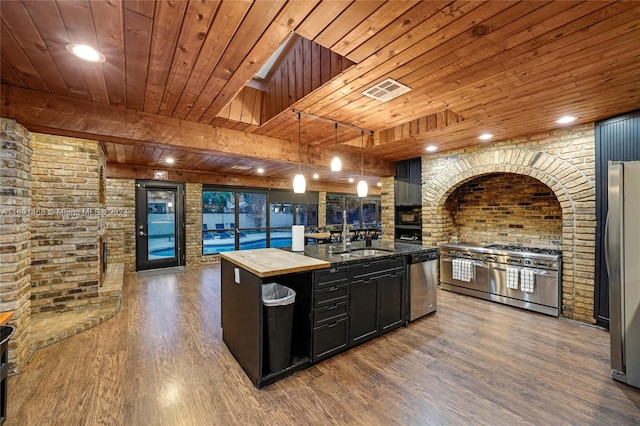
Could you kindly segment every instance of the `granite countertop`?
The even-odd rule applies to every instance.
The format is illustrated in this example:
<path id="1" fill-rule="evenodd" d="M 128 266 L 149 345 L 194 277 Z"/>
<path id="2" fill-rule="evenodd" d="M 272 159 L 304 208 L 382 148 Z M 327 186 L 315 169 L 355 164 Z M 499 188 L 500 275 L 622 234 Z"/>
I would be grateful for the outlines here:
<path id="1" fill-rule="evenodd" d="M 351 253 L 347 256 L 342 256 L 342 244 L 325 244 L 307 245 L 304 252 L 292 252 L 290 247 L 281 249 L 271 248 L 225 252 L 221 253 L 221 257 L 228 260 L 260 277 L 264 277 L 327 268 L 334 265 L 366 261 L 371 259 L 386 258 L 436 251 L 437 247 L 400 243 L 390 243 L 374 240 L 371 247 L 366 247 L 364 241 L 353 242 L 348 249 Z M 361 252 L 352 253 L 359 249 L 373 249 L 384 250 L 371 254 L 365 254 Z M 329 254 L 329 246 L 335 247 L 333 254 Z"/>
<path id="2" fill-rule="evenodd" d="M 318 244 L 305 246 L 304 255 L 310 257 L 328 262 L 332 265 L 352 263 L 374 258 L 378 258 L 395 257 L 399 255 L 408 255 L 433 251 L 439 250 L 434 246 L 423 246 L 414 244 L 391 242 L 383 242 L 379 240 L 374 240 L 371 247 L 365 247 L 365 241 L 353 242 L 347 250 L 368 249 L 377 249 L 386 250 L 373 255 L 362 255 L 345 257 L 340 254 L 342 250 L 342 244 L 338 243 L 332 244 Z M 329 246 L 335 247 L 333 255 L 329 255 Z M 284 250 L 291 250 L 289 248 Z"/>

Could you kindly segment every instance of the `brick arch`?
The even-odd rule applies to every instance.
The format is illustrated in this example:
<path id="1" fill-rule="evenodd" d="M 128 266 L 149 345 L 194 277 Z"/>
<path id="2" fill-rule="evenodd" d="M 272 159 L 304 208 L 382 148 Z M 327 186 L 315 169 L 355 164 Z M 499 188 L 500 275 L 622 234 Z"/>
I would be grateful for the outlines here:
<path id="1" fill-rule="evenodd" d="M 423 174 L 423 229 L 423 244 L 433 245 L 447 241 L 447 225 L 451 219 L 444 208 L 445 203 L 450 194 L 463 184 L 482 175 L 498 173 L 513 173 L 529 176 L 543 183 L 552 190 L 559 202 L 562 210 L 563 232 L 562 249 L 563 253 L 562 290 L 563 298 L 562 315 L 573 319 L 574 313 L 576 290 L 575 282 L 576 270 L 575 250 L 579 211 L 577 203 L 594 200 L 595 191 L 593 182 L 577 167 L 570 162 L 557 157 L 546 152 L 523 148 L 509 148 L 483 152 L 476 152 L 472 155 L 458 155 L 434 177 L 428 179 L 429 173 Z"/>

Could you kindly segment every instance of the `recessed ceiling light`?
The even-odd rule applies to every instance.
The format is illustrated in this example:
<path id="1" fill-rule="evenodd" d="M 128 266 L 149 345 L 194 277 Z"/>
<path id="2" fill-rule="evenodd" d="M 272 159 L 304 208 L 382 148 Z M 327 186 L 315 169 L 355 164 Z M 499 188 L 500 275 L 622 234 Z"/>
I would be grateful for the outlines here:
<path id="1" fill-rule="evenodd" d="M 169 164 L 173 164 L 174 163 L 174 159 L 170 157 L 166 158 L 165 162 Z"/>
<path id="2" fill-rule="evenodd" d="M 104 55 L 95 49 L 89 46 L 85 45 L 68 44 L 66 47 L 69 52 L 82 59 L 87 61 L 100 63 L 107 61 Z"/>
<path id="3" fill-rule="evenodd" d="M 378 187 L 381 187 L 382 185 L 381 181 L 380 183 L 379 181 L 377 184 Z"/>
<path id="4" fill-rule="evenodd" d="M 564 116 L 557 120 L 557 123 L 562 124 L 567 124 L 572 122 L 576 120 L 577 118 L 578 117 L 570 116 Z"/>
<path id="5" fill-rule="evenodd" d="M 319 178 L 319 174 L 315 173 L 312 175 L 313 179 L 317 179 Z"/>
<path id="6" fill-rule="evenodd" d="M 488 140 L 492 138 L 493 136 L 494 135 L 487 133 L 485 133 L 481 135 L 480 134 L 479 139 L 484 140 Z"/>
<path id="7" fill-rule="evenodd" d="M 426 147 L 426 151 L 431 152 L 433 152 L 437 150 L 437 147 L 433 145 L 431 145 Z"/>
<path id="8" fill-rule="evenodd" d="M 262 168 L 258 168 L 257 171 L 257 173 L 261 174 L 264 173 L 264 169 Z"/>
<path id="9" fill-rule="evenodd" d="M 353 183 L 354 182 L 354 178 L 350 178 L 348 179 L 349 183 Z"/>

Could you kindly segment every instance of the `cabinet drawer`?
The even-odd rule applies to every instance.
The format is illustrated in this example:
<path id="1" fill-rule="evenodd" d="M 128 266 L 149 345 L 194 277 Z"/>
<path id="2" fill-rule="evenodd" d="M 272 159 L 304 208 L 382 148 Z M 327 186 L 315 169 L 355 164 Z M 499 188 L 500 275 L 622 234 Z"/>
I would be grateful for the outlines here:
<path id="1" fill-rule="evenodd" d="M 398 256 L 393 258 L 387 258 L 360 263 L 352 266 L 351 268 L 352 272 L 352 276 L 354 279 L 384 271 L 404 268 L 405 260 L 404 256 Z"/>
<path id="2" fill-rule="evenodd" d="M 325 287 L 344 283 L 348 282 L 349 266 L 342 266 L 340 267 L 334 267 L 324 270 L 318 271 L 314 273 L 315 279 L 314 284 L 316 289 L 324 288 Z"/>
<path id="3" fill-rule="evenodd" d="M 314 310 L 314 327 L 320 326 L 329 323 L 334 322 L 347 316 L 349 311 L 348 307 L 349 307 L 348 301 L 344 301 L 338 303 L 332 304 L 325 307 Z"/>
<path id="4" fill-rule="evenodd" d="M 348 301 L 349 295 L 349 284 L 342 284 L 334 286 L 321 290 L 314 291 L 314 308 L 318 308 L 327 306 L 335 304 L 344 301 Z"/>
<path id="5" fill-rule="evenodd" d="M 347 348 L 349 323 L 348 318 L 345 318 L 334 322 L 314 329 L 313 334 L 313 361 L 328 357 Z"/>

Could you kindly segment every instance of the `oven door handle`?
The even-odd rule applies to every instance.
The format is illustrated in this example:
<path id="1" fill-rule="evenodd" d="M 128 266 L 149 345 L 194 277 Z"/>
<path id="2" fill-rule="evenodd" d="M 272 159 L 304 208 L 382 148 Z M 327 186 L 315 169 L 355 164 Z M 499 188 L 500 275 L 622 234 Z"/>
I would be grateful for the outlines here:
<path id="1" fill-rule="evenodd" d="M 490 268 L 488 266 L 482 263 L 478 262 L 474 262 L 473 264 L 474 266 L 486 269 Z"/>

